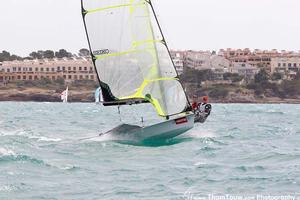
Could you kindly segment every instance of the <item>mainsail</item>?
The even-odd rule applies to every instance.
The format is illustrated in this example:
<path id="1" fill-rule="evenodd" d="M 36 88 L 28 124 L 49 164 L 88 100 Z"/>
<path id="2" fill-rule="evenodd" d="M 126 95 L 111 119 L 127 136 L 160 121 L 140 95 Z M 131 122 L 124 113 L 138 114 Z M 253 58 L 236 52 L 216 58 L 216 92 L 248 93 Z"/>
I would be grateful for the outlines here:
<path id="1" fill-rule="evenodd" d="M 104 101 L 104 105 L 117 105 L 137 103 L 152 103 L 159 115 L 164 117 L 182 113 L 186 111 L 190 108 L 187 97 L 179 80 L 167 46 L 156 17 L 152 4 L 150 0 L 81 0 L 83 17 L 92 57 L 99 79 Z"/>

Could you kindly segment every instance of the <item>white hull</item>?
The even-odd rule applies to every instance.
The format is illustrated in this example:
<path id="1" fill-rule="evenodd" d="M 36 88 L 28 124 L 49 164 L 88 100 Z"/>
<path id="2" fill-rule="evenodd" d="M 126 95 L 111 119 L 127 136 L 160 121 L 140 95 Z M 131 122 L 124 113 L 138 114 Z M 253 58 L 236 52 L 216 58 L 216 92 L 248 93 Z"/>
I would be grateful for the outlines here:
<path id="1" fill-rule="evenodd" d="M 117 140 L 124 141 L 128 140 L 138 142 L 153 141 L 170 139 L 182 134 L 194 127 L 194 114 L 190 114 L 185 117 L 181 117 L 170 120 L 157 124 L 146 127 L 141 127 L 132 125 L 124 124 L 121 125 L 101 135 L 110 134 L 113 138 L 113 140 Z"/>

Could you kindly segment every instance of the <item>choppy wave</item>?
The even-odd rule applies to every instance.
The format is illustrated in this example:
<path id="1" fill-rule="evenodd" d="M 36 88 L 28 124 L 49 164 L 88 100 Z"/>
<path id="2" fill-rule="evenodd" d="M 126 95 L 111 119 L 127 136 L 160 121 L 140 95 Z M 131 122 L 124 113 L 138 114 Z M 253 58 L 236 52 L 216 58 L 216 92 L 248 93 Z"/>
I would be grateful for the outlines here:
<path id="1" fill-rule="evenodd" d="M 216 193 L 222 194 L 291 193 L 299 191 L 300 175 L 299 165 L 300 161 L 299 145 L 300 137 L 299 126 L 300 122 L 299 113 L 300 107 L 296 105 L 230 105 L 224 104 L 214 105 L 212 114 L 205 124 L 197 125 L 194 129 L 179 137 L 162 142 L 137 144 L 127 143 L 126 140 L 133 139 L 128 135 L 122 135 L 123 142 L 115 142 L 119 137 L 110 135 L 96 136 L 99 131 L 110 130 L 119 123 L 119 117 L 113 108 L 98 109 L 88 104 L 34 104 L 0 103 L 0 108 L 6 108 L 5 115 L 1 114 L 0 137 L 0 199 L 97 199 L 101 198 L 114 199 L 182 199 L 187 190 L 197 194 L 206 195 Z M 156 114 L 142 104 L 141 107 L 134 107 L 137 116 L 144 115 L 154 122 Z M 125 118 L 128 122 L 138 119 L 128 114 Z M 132 107 L 127 107 L 133 112 Z"/>

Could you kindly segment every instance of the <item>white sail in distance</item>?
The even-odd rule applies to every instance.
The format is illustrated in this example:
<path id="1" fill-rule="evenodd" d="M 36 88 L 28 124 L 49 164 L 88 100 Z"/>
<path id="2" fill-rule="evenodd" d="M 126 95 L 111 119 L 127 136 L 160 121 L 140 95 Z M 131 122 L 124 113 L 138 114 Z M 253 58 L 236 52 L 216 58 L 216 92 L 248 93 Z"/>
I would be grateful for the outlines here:
<path id="1" fill-rule="evenodd" d="M 190 106 L 182 86 L 177 77 L 178 76 L 171 58 L 164 38 L 158 23 L 150 0 L 82 0 L 82 11 L 87 35 L 94 64 L 96 68 L 104 100 L 104 105 L 120 105 L 124 103 L 151 102 L 156 109 L 157 113 L 161 116 L 169 116 L 182 113 L 188 110 Z"/>
<path id="2" fill-rule="evenodd" d="M 66 90 L 63 91 L 60 96 L 61 96 L 61 101 L 62 99 L 63 103 L 67 103 L 68 101 L 68 88 L 67 86 Z"/>

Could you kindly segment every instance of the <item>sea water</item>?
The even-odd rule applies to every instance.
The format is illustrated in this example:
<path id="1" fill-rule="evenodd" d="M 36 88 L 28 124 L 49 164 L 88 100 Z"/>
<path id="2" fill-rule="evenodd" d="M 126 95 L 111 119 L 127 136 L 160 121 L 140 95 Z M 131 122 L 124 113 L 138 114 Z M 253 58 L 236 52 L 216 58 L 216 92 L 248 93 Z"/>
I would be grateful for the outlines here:
<path id="1" fill-rule="evenodd" d="M 200 124 L 190 131 L 179 137 L 157 145 L 134 145 L 114 142 L 112 137 L 95 137 L 100 133 L 105 132 L 122 123 L 132 123 L 138 125 L 145 125 L 158 122 L 154 110 L 148 106 L 135 106 L 121 107 L 119 116 L 117 108 L 108 108 L 93 104 L 32 103 L 4 102 L 0 104 L 0 199 L 98 199 L 148 199 L 170 199 L 237 200 L 241 198 L 260 200 L 272 200 L 280 198 L 287 200 L 299 199 L 300 185 L 300 105 L 287 105 L 213 104 L 213 111 L 205 124 Z"/>

